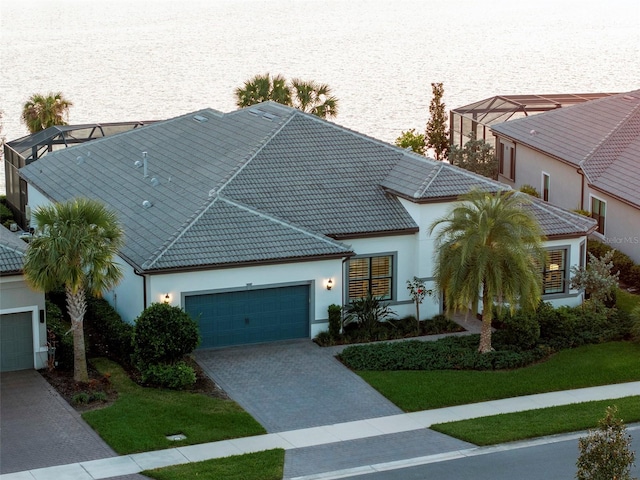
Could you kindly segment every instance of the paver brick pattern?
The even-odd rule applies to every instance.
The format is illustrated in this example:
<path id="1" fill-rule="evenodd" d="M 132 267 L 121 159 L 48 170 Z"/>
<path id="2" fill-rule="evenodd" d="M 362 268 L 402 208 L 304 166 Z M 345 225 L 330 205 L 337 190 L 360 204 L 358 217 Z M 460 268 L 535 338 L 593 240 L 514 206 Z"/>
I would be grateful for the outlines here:
<path id="1" fill-rule="evenodd" d="M 271 433 L 398 414 L 402 411 L 334 358 L 331 352 L 318 346 L 308 339 L 247 346 L 201 350 L 196 353 L 196 359 L 206 373 L 236 401 Z"/>

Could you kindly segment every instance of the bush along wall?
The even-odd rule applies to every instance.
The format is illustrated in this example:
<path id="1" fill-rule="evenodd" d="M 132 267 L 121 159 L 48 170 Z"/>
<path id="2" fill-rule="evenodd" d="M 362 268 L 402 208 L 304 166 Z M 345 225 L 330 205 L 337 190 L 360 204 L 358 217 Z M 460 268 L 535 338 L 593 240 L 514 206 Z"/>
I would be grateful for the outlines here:
<path id="1" fill-rule="evenodd" d="M 131 365 L 131 358 L 133 351 L 132 341 L 133 337 L 133 325 L 126 323 L 107 301 L 101 298 L 89 297 L 87 304 L 87 311 L 85 315 L 85 331 L 88 353 L 88 357 L 106 357 L 126 367 Z"/>
<path id="2" fill-rule="evenodd" d="M 337 357 L 346 365 L 355 370 L 484 370 L 520 368 L 541 360 L 560 349 L 571 348 L 591 343 L 599 343 L 630 338 L 634 322 L 631 315 L 616 309 L 597 311 L 580 307 L 573 308 L 563 307 L 555 310 L 549 303 L 541 303 L 536 311 L 531 313 L 516 312 L 512 315 L 506 313 L 495 325 L 497 329 L 493 336 L 494 351 L 483 354 L 477 353 L 478 336 L 449 337 L 433 342 L 425 342 L 414 340 L 392 343 L 378 343 L 348 347 Z"/>
<path id="3" fill-rule="evenodd" d="M 185 357 L 193 352 L 200 342 L 200 338 L 197 324 L 188 314 L 178 307 L 162 303 L 154 303 L 142 312 L 136 320 L 133 337 L 134 353 L 134 363 L 140 372 L 143 383 L 166 388 L 181 389 L 195 385 L 196 377 L 194 370 L 183 361 Z"/>
<path id="4" fill-rule="evenodd" d="M 620 272 L 619 280 L 627 286 L 635 288 L 640 291 L 640 265 L 636 265 L 630 257 L 617 250 L 614 253 L 612 261 L 614 265 L 612 273 Z M 587 243 L 588 252 L 599 258 L 614 248 L 596 240 L 589 239 Z"/>

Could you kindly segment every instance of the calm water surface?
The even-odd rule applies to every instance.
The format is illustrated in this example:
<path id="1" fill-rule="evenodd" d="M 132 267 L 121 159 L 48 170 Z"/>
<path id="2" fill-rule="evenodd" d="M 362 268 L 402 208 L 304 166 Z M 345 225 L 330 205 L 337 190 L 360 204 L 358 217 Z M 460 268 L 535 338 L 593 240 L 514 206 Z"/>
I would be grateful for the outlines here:
<path id="1" fill-rule="evenodd" d="M 21 106 L 31 94 L 59 90 L 75 103 L 70 113 L 70 123 L 163 119 L 207 107 L 229 112 L 235 108 L 233 89 L 255 74 L 268 72 L 329 83 L 340 102 L 339 124 L 386 141 L 393 141 L 403 129 L 425 129 L 431 92 L 430 82 L 444 82 L 446 108 L 454 108 L 498 94 L 539 93 L 619 92 L 640 88 L 640 2 L 633 0 L 586 1 L 566 0 L 538 0 L 534 2 L 507 0 L 188 0 L 2 0 L 0 7 L 0 109 L 4 110 L 3 134 L 9 141 L 27 133 L 19 120 Z M 0 191 L 4 191 L 4 171 L 0 171 Z"/>

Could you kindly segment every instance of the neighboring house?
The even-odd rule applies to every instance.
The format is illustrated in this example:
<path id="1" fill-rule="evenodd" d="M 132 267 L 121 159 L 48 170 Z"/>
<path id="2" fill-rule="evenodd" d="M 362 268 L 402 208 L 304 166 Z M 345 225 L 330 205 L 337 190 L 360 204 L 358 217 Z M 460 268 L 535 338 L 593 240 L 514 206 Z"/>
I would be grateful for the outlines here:
<path id="1" fill-rule="evenodd" d="M 417 275 L 431 286 L 434 246 L 427 229 L 433 220 L 446 214 L 459 195 L 474 187 L 495 191 L 509 187 L 441 162 L 434 161 L 271 101 L 226 114 L 207 109 L 53 153 L 19 170 L 28 187 L 28 203 L 32 210 L 41 205 L 81 196 L 98 199 L 117 212 L 126 233 L 119 260 L 125 272 L 124 281 L 105 296 L 125 319 L 132 322 L 151 302 L 166 302 L 182 307 L 199 321 L 204 347 L 310 337 L 327 328 L 327 307 L 332 304 L 343 305 L 370 292 L 389 301 L 400 317 L 415 311 L 405 283 Z M 530 206 L 548 237 L 545 245 L 552 253 L 544 269 L 546 300 L 573 305 L 581 303 L 581 293 L 569 288 L 569 269 L 584 262 L 586 236 L 595 226 L 595 221 L 537 201 Z M 437 300 L 426 299 L 421 309 L 425 319 L 443 310 Z"/>
<path id="2" fill-rule="evenodd" d="M 461 148 L 469 141 L 470 133 L 474 134 L 476 139 L 489 143 L 495 148 L 495 139 L 492 133 L 492 126 L 500 123 L 534 115 L 544 112 L 574 105 L 584 102 L 613 95 L 613 93 L 581 93 L 579 94 L 538 94 L 500 95 L 489 98 L 464 106 L 452 109 L 450 113 L 450 144 Z"/>
<path id="3" fill-rule="evenodd" d="M 45 301 L 43 293 L 34 291 L 26 284 L 22 271 L 24 256 L 27 244 L 7 229 L 0 225 L 0 372 L 35 368 L 40 369 L 46 365 L 47 357 L 47 335 L 45 319 Z"/>
<path id="4" fill-rule="evenodd" d="M 543 199 L 564 208 L 589 211 L 598 224 L 594 237 L 629 255 L 636 263 L 640 263 L 640 89 L 521 119 L 509 121 L 492 127 L 498 143 L 500 180 L 518 188 L 527 183 L 537 188 Z"/>

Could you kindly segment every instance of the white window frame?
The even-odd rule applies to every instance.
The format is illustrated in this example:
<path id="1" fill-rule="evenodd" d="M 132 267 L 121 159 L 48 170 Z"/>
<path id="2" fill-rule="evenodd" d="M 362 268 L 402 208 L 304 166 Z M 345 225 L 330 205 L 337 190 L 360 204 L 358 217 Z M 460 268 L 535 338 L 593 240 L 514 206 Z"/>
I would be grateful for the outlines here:
<path id="1" fill-rule="evenodd" d="M 543 200 L 548 202 L 549 201 L 550 193 L 550 174 L 542 170 L 541 175 L 541 196 Z M 545 188 L 545 178 L 548 179 L 548 188 Z M 545 196 L 545 192 L 546 190 L 546 194 Z"/>
<path id="2" fill-rule="evenodd" d="M 606 219 L 607 218 L 608 202 L 602 198 L 596 195 L 589 194 L 589 211 L 591 215 L 591 218 L 593 218 L 593 201 L 594 199 L 604 204 L 605 208 L 605 213 L 602 217 L 604 225 L 603 224 L 602 232 L 600 232 L 600 223 L 598 220 L 598 226 L 597 230 L 593 233 L 603 237 L 606 235 L 607 222 Z"/>

